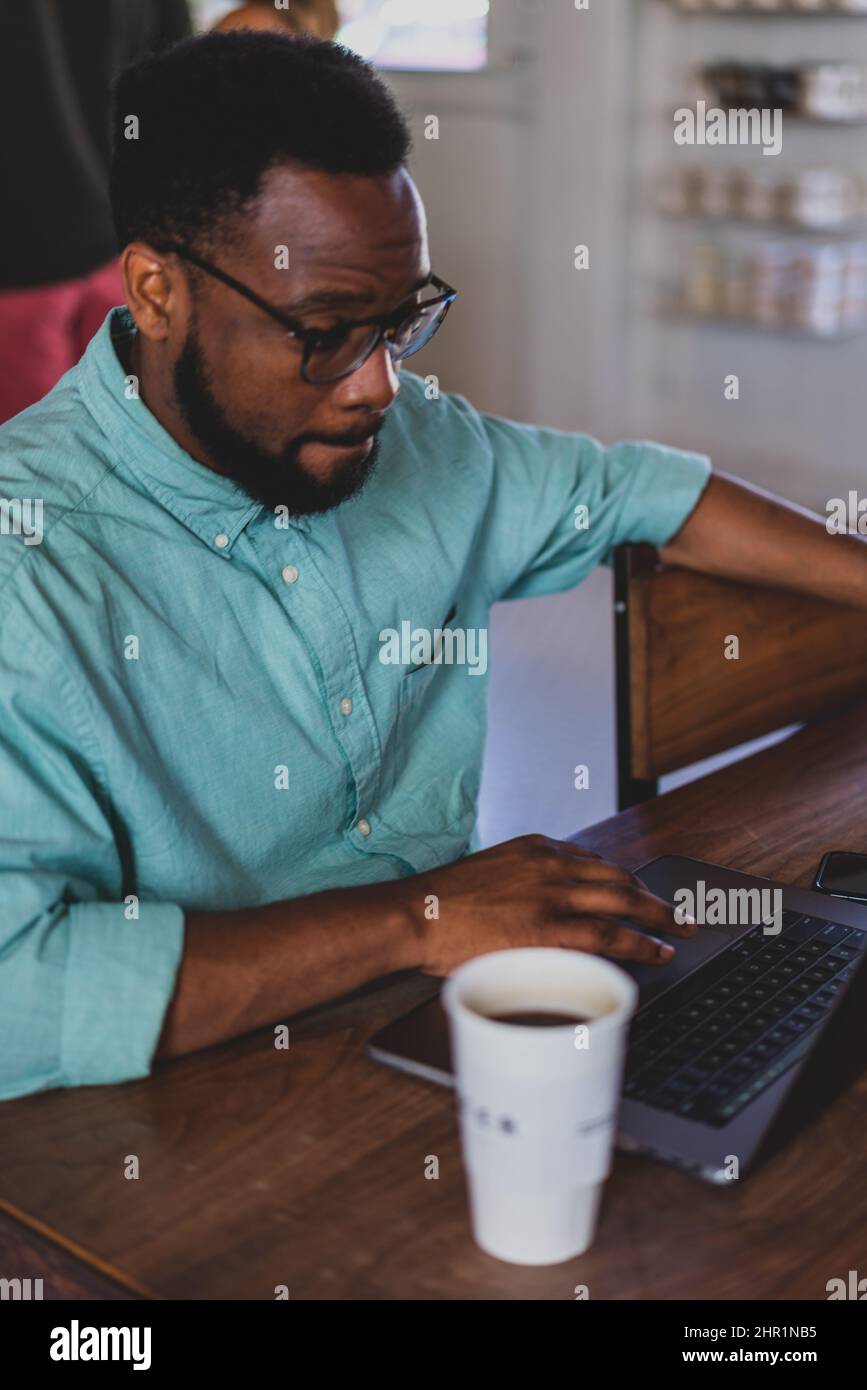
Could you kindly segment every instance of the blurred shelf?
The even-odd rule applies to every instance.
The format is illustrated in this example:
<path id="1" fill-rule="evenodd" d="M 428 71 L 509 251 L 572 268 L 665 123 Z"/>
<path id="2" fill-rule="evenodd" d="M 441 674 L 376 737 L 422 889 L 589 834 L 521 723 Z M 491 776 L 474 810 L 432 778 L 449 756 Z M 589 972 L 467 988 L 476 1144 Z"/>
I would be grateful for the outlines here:
<path id="1" fill-rule="evenodd" d="M 736 9 L 716 9 L 688 10 L 672 4 L 668 6 L 675 15 L 691 19 L 714 19 L 727 18 L 773 20 L 812 19 L 844 19 L 848 20 L 867 19 L 867 11 L 857 12 L 842 10 L 805 10 L 790 8 L 775 10 L 762 10 L 751 7 L 740 7 Z"/>
<path id="2" fill-rule="evenodd" d="M 867 111 L 864 115 L 849 117 L 825 117 L 797 111 L 782 111 L 784 120 L 793 121 L 807 125 L 817 126 L 846 127 L 863 128 L 867 123 Z"/>
<path id="3" fill-rule="evenodd" d="M 761 335 L 800 341 L 834 344 L 853 341 L 867 336 L 867 322 L 860 327 L 825 333 L 812 329 L 788 325 L 766 325 L 751 319 L 718 314 L 703 314 L 682 307 L 678 308 L 663 307 L 659 313 L 660 317 L 674 324 L 726 328 L 742 332 L 747 331 Z"/>
<path id="4" fill-rule="evenodd" d="M 693 213 L 681 214 L 668 212 L 664 209 L 657 209 L 658 214 L 668 222 L 689 226 L 698 226 L 709 229 L 731 227 L 745 228 L 774 235 L 787 234 L 802 237 L 816 237 L 822 239 L 834 239 L 859 238 L 867 234 L 867 213 L 860 221 L 848 223 L 844 226 L 819 226 L 783 219 L 755 220 L 730 214 L 718 215 Z"/>
<path id="5" fill-rule="evenodd" d="M 867 126 L 867 111 L 862 115 L 850 117 L 825 117 L 781 108 L 784 123 L 793 122 L 803 125 L 832 127 L 836 129 L 849 127 L 860 128 Z M 696 141 L 680 147 L 692 150 L 708 148 L 734 147 L 739 148 L 762 148 L 760 141 L 711 143 L 705 140 L 701 142 Z M 711 93 L 699 99 L 705 101 L 707 111 L 716 110 L 727 112 L 731 110 L 766 110 L 775 108 L 761 107 L 725 107 L 717 94 Z M 672 120 L 676 120 L 678 111 L 686 110 L 693 111 L 693 106 L 687 102 L 670 112 Z"/>

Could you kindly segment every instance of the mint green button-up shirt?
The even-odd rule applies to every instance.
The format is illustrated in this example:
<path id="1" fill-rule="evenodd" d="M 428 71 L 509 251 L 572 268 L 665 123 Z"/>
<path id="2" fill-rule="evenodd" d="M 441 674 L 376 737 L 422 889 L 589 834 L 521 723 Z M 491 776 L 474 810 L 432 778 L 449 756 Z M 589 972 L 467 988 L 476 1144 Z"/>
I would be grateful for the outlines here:
<path id="1" fill-rule="evenodd" d="M 694 507 L 710 475 L 708 459 L 640 441 L 605 448 L 589 436 L 527 426 L 479 413 L 458 395 L 430 399 L 423 378 L 406 372 L 382 433 L 380 462 L 363 492 L 328 514 L 289 522 L 191 458 L 128 390 L 112 336 L 135 331 L 126 309 L 113 310 L 79 362 L 43 400 L 0 428 L 0 1098 L 57 1086 L 116 1082 L 148 1074 L 182 954 L 185 910 L 242 908 L 325 889 L 405 876 L 451 861 L 472 848 L 485 733 L 487 670 L 455 661 L 407 662 L 407 642 L 389 640 L 397 661 L 385 661 L 386 634 L 463 630 L 478 646 L 493 602 L 573 587 L 621 541 L 667 542 Z"/>

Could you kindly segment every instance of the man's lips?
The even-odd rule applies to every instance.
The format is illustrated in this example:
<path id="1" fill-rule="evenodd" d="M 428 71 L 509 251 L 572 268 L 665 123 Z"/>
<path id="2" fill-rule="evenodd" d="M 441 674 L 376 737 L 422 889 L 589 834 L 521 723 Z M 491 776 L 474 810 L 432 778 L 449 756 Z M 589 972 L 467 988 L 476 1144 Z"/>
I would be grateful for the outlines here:
<path id="1" fill-rule="evenodd" d="M 308 441 L 308 442 L 338 453 L 349 453 L 370 445 L 378 430 L 374 430 L 366 434 L 349 437 L 343 436 L 332 438 L 315 438 Z"/>
<path id="2" fill-rule="evenodd" d="M 340 448 L 351 449 L 367 444 L 380 433 L 386 422 L 384 413 L 371 417 L 367 429 L 354 432 L 348 431 L 331 435 L 308 435 L 304 442 L 321 445 L 328 448 Z"/>
<path id="3" fill-rule="evenodd" d="M 350 445 L 345 444 L 323 443 L 319 446 L 330 453 L 339 456 L 348 456 L 359 452 L 368 448 L 370 444 L 370 436 L 366 439 Z"/>

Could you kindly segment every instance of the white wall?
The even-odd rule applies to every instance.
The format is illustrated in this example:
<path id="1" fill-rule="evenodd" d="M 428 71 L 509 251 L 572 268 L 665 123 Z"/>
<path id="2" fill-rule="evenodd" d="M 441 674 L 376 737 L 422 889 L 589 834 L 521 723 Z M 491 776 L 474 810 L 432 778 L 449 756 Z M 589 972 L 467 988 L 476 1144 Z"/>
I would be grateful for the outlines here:
<path id="1" fill-rule="evenodd" d="M 468 77 L 389 74 L 389 79 L 410 116 L 416 143 L 414 172 L 429 213 L 434 269 L 461 289 L 461 299 L 417 369 L 438 374 L 443 389 L 460 391 L 481 410 L 616 439 L 625 420 L 622 348 L 632 0 L 598 0 L 588 12 L 577 12 L 571 0 L 545 0 L 535 6 L 516 0 L 494 0 L 492 25 L 502 18 L 525 25 L 517 40 L 536 55 L 513 70 Z M 480 832 L 487 843 L 531 830 L 565 836 L 615 810 L 613 692 L 610 573 L 599 569 L 580 589 L 558 596 L 497 606 L 493 616 L 490 730 L 480 813 Z M 572 251 L 579 242 L 591 246 L 591 271 L 575 271 Z M 590 790 L 575 791 L 572 770 L 579 761 L 590 765 Z M 423 140 L 424 115 L 440 116 L 440 140 Z"/>

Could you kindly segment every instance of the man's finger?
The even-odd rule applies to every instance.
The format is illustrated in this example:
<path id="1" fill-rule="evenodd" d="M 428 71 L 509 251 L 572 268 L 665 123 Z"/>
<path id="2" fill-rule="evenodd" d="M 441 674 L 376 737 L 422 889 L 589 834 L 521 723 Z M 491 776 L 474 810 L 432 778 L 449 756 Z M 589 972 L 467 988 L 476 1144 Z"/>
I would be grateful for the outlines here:
<path id="1" fill-rule="evenodd" d="M 611 919 L 593 916 L 576 918 L 574 922 L 558 923 L 544 929 L 545 943 L 642 963 L 664 964 L 671 960 L 675 953 L 674 947 L 650 935 L 630 929 Z"/>
<path id="2" fill-rule="evenodd" d="M 568 907 L 574 914 L 622 918 L 648 929 L 684 937 L 692 937 L 696 927 L 676 919 L 673 907 L 643 887 L 619 881 L 585 879 L 576 881 L 574 887 L 566 891 Z"/>

